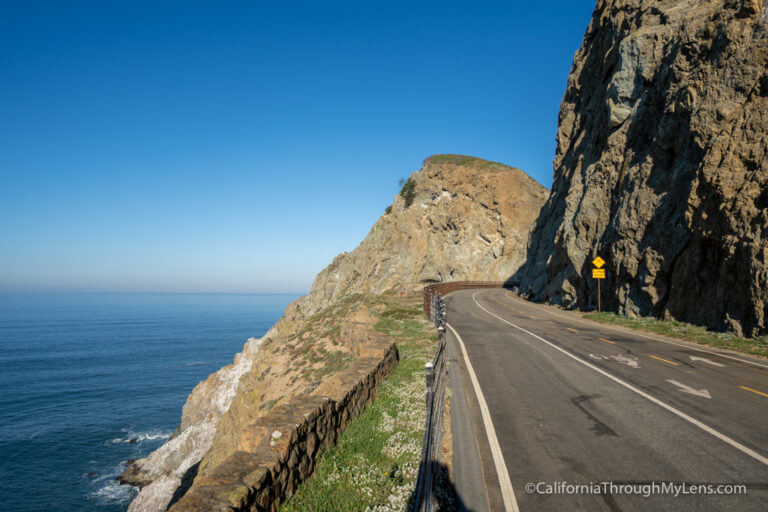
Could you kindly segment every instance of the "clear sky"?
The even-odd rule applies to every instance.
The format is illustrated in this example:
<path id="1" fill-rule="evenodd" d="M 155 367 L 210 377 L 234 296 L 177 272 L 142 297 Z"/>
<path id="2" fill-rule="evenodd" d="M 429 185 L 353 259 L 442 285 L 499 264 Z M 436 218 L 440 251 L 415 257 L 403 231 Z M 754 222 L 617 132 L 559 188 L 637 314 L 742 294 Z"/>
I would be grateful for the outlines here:
<path id="1" fill-rule="evenodd" d="M 468 154 L 520 167 L 547 187 L 551 186 L 557 117 L 569 70 L 594 8 L 594 1 L 518 2 L 291 2 L 39 1 L 0 2 L 0 290 L 122 290 L 133 291 L 306 292 L 317 273 L 339 252 L 353 250 L 398 191 L 398 179 L 420 168 L 423 158 L 436 153 Z"/>

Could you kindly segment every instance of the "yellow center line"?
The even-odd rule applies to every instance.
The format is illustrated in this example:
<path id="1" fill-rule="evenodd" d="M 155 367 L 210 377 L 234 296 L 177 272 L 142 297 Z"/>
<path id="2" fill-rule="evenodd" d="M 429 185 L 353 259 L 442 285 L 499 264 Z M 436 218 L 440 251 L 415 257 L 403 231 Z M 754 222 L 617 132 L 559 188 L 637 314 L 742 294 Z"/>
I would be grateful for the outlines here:
<path id="1" fill-rule="evenodd" d="M 529 314 L 529 318 L 533 319 L 537 319 L 536 318 L 535 316 L 530 316 Z"/>
<path id="2" fill-rule="evenodd" d="M 680 364 L 679 363 L 667 360 L 657 356 L 653 355 L 649 355 L 649 357 L 665 362 L 672 365 L 678 366 Z"/>
<path id="3" fill-rule="evenodd" d="M 768 398 L 768 393 L 766 393 L 744 386 L 737 386 L 740 388 L 751 392 Z"/>
<path id="4" fill-rule="evenodd" d="M 574 332 L 578 332 L 578 330 L 568 327 L 566 327 L 566 329 L 571 331 Z"/>
<path id="5" fill-rule="evenodd" d="M 554 323 L 552 321 L 546 320 L 546 323 L 548 323 L 552 325 L 554 325 Z"/>
<path id="6" fill-rule="evenodd" d="M 601 338 L 599 338 L 599 340 L 607 343 L 614 344 L 615 346 L 616 342 L 607 339 Z"/>

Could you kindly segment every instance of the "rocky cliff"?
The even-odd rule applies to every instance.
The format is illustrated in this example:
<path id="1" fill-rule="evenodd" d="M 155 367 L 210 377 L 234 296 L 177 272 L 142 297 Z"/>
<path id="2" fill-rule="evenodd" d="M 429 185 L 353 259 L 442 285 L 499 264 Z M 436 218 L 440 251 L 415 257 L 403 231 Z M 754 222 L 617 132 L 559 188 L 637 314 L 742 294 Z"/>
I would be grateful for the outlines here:
<path id="1" fill-rule="evenodd" d="M 390 290 L 413 291 L 427 282 L 465 279 L 502 280 L 523 263 L 527 237 L 548 191 L 520 170 L 476 158 L 442 154 L 427 159 L 422 170 L 411 175 L 410 193 L 399 195 L 356 250 L 338 257 L 316 278 L 309 295 L 288 306 L 284 317 L 260 340 L 250 339 L 233 364 L 219 370 L 195 388 L 184 406 L 180 428 L 168 442 L 147 457 L 133 462 L 120 478 L 123 482 L 143 487 L 130 506 L 130 512 L 163 511 L 176 502 L 185 507 L 204 494 L 194 482 L 225 478 L 224 468 L 243 469 L 231 459 L 237 453 L 250 453 L 261 445 L 259 421 L 297 397 L 309 397 L 321 391 L 326 395 L 343 394 L 343 390 L 325 389 L 363 371 L 356 367 L 375 357 L 381 357 L 376 346 L 386 345 L 374 329 L 380 304 L 375 294 Z"/>
<path id="2" fill-rule="evenodd" d="M 624 314 L 671 317 L 752 336 L 768 332 L 768 12 L 762 0 L 701 1 L 697 0 L 598 0 L 581 48 L 576 52 L 560 112 L 553 189 L 532 234 L 525 267 L 511 278 L 524 294 L 570 307 L 594 306 L 597 286 L 588 275 L 591 260 L 598 254 L 607 261 L 607 278 L 603 284 L 603 304 Z"/>
<path id="3" fill-rule="evenodd" d="M 204 477 L 236 451 L 248 452 L 258 440 L 254 438 L 260 429 L 253 429 L 254 422 L 293 397 L 305 396 L 339 373 L 352 369 L 362 360 L 370 356 L 370 346 L 381 342 L 381 335 L 372 330 L 376 320 L 374 303 L 348 298 L 325 309 L 324 314 L 308 319 L 300 313 L 300 301 L 289 306 L 285 314 L 263 338 L 249 340 L 232 364 L 220 369 L 195 387 L 183 407 L 181 423 L 175 434 L 162 446 L 146 457 L 133 462 L 120 477 L 121 482 L 142 487 L 129 507 L 130 512 L 163 511 L 178 500 L 200 476 Z"/>
<path id="4" fill-rule="evenodd" d="M 353 292 L 379 293 L 392 288 L 417 289 L 426 283 L 465 280 L 504 280 L 518 269 L 525 259 L 525 248 L 530 230 L 548 193 L 546 189 L 519 169 L 477 158 L 458 155 L 435 155 L 425 160 L 422 170 L 412 174 L 413 191 L 409 201 L 401 195 L 396 196 L 388 212 L 377 221 L 363 242 L 354 251 L 337 256 L 331 264 L 318 275 L 303 305 L 309 312 L 315 312 L 338 297 Z"/>

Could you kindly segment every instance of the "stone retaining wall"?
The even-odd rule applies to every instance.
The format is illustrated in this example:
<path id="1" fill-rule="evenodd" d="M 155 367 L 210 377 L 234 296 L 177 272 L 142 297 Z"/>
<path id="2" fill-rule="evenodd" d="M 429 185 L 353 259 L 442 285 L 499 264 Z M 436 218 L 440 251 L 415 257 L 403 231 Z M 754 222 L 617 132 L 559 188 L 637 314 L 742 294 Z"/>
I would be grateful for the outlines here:
<path id="1" fill-rule="evenodd" d="M 374 398 L 378 384 L 388 375 L 397 362 L 398 354 L 394 343 L 386 336 L 380 335 L 357 349 L 359 357 L 351 366 L 325 381 L 309 395 L 297 396 L 277 406 L 253 424 L 249 438 L 240 443 L 240 450 L 232 454 L 215 468 L 197 477 L 188 492 L 169 509 L 173 512 L 229 511 L 277 511 L 281 503 L 293 494 L 298 484 L 312 473 L 317 458 L 325 448 L 334 444 L 342 431 Z"/>

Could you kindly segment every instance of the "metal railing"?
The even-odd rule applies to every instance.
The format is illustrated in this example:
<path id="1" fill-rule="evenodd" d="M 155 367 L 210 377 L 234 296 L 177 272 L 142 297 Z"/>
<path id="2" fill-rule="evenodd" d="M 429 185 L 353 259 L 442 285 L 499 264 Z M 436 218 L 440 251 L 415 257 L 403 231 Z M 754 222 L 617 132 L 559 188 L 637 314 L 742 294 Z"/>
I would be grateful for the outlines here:
<path id="1" fill-rule="evenodd" d="M 466 289 L 489 288 L 501 288 L 505 287 L 505 282 L 485 281 L 460 281 L 456 282 L 438 283 L 424 287 L 423 293 L 424 299 L 424 308 L 426 316 L 432 321 L 431 310 L 431 303 L 435 295 L 440 296 L 446 295 L 455 291 Z"/>
<path id="2" fill-rule="evenodd" d="M 427 303 L 430 321 L 438 328 L 438 343 L 437 352 L 432 361 L 426 363 L 426 412 L 425 433 L 422 446 L 422 454 L 415 496 L 413 503 L 412 510 L 420 512 L 431 512 L 436 509 L 437 471 L 440 461 L 443 431 L 443 416 L 445 397 L 445 327 L 446 315 L 445 308 L 441 295 L 430 292 Z"/>
<path id="3" fill-rule="evenodd" d="M 437 477 L 440 464 L 440 456 L 442 445 L 446 382 L 446 370 L 445 357 L 446 347 L 445 330 L 447 318 L 443 295 L 463 289 L 482 288 L 504 288 L 503 282 L 479 281 L 470 282 L 466 281 L 434 284 L 424 288 L 424 308 L 426 316 L 438 328 L 438 341 L 437 352 L 432 361 L 426 363 L 426 419 L 421 461 L 415 493 L 411 508 L 414 512 L 433 512 L 437 505 Z"/>

